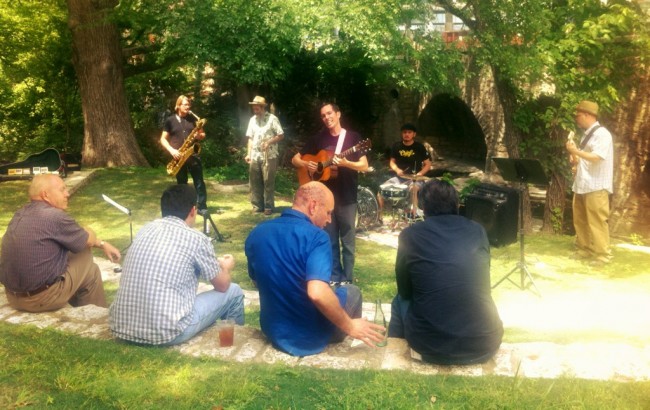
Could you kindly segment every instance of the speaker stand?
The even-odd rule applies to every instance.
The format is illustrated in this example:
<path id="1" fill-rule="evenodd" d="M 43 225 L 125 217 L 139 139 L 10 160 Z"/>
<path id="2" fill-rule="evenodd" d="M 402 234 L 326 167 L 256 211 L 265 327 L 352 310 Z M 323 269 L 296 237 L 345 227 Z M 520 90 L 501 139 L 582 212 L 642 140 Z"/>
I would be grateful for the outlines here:
<path id="1" fill-rule="evenodd" d="M 542 297 L 527 266 L 525 259 L 525 243 L 523 201 L 524 190 L 525 188 L 524 183 L 522 182 L 519 189 L 519 234 L 520 254 L 520 258 L 515 267 L 507 274 L 498 281 L 492 288 L 493 289 L 506 280 L 509 281 L 522 290 L 530 290 L 538 296 Z M 518 284 L 509 277 L 518 270 L 520 274 L 520 280 Z"/>
<path id="2" fill-rule="evenodd" d="M 548 185 L 548 179 L 539 161 L 534 159 L 525 159 L 499 158 L 493 157 L 492 159 L 501 173 L 502 177 L 507 181 L 518 182 L 520 191 L 519 196 L 519 230 L 520 252 L 520 259 L 516 266 L 506 275 L 495 284 L 492 288 L 494 288 L 507 279 L 522 290 L 532 290 L 536 295 L 541 297 L 541 294 L 536 286 L 525 262 L 524 243 L 524 218 L 523 199 L 527 183 Z M 509 277 L 518 270 L 520 273 L 520 283 L 518 284 Z"/>

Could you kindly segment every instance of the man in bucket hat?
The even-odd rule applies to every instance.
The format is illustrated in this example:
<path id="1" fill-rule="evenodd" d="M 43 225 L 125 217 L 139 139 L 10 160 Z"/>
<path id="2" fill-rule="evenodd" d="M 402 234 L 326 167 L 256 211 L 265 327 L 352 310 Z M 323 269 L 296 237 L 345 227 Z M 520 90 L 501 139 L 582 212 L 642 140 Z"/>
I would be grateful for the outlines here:
<path id="1" fill-rule="evenodd" d="M 611 258 L 609 247 L 610 242 L 608 220 L 610 211 L 609 200 L 609 194 L 613 194 L 613 143 L 611 133 L 598 122 L 598 104 L 594 102 L 585 100 L 580 102 L 576 107 L 575 120 L 578 127 L 585 131 L 578 146 L 571 140 L 567 141 L 566 148 L 570 154 L 571 162 L 576 169 L 572 189 L 574 193 L 573 202 L 573 221 L 576 233 L 576 244 L 577 248 L 574 258 L 589 260 L 590 264 L 599 266 L 608 263 Z"/>
<path id="2" fill-rule="evenodd" d="M 257 96 L 249 103 L 254 114 L 250 119 L 246 133 L 248 139 L 246 161 L 249 165 L 250 198 L 253 208 L 253 212 L 263 212 L 267 216 L 272 214 L 274 210 L 274 201 L 275 179 L 279 157 L 278 143 L 284 138 L 283 130 L 277 117 L 266 111 L 267 104 L 264 97 Z"/>

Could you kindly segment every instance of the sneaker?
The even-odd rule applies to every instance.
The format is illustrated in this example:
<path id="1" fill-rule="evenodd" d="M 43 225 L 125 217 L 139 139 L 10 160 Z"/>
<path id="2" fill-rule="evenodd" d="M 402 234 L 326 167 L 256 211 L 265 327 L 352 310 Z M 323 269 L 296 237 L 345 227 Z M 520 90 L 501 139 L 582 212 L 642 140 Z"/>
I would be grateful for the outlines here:
<path id="1" fill-rule="evenodd" d="M 273 211 L 270 209 L 265 209 L 264 211 L 264 215 L 267 216 L 268 216 L 272 215 Z"/>

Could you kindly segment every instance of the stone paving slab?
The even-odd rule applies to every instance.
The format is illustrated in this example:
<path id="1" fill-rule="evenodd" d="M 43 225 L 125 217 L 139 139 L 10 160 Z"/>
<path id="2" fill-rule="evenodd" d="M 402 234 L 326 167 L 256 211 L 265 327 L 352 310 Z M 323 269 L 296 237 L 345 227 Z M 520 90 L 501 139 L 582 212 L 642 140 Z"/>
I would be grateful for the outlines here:
<path id="1" fill-rule="evenodd" d="M 650 381 L 650 347 L 639 348 L 621 344 L 592 342 L 563 345 L 545 342 L 531 343 L 503 343 L 495 357 L 485 364 L 466 366 L 441 366 L 424 363 L 412 358 L 410 350 L 405 340 L 390 337 L 385 348 L 372 348 L 348 337 L 342 343 L 329 345 L 321 354 L 300 358 L 291 356 L 275 349 L 270 345 L 260 330 L 247 326 L 236 326 L 234 346 L 225 348 L 219 347 L 217 327 L 210 327 L 186 343 L 169 348 L 186 355 L 197 357 L 211 357 L 227 361 L 274 364 L 278 363 L 288 366 L 307 366 L 316 368 L 345 369 L 401 370 L 424 375 L 449 375 L 472 376 L 492 375 L 540 378 L 574 377 L 587 379 L 621 381 Z M 66 307 L 54 312 L 35 314 L 16 311 L 9 306 L 4 292 L 0 292 L 0 320 L 16 325 L 32 325 L 42 328 L 51 328 L 93 339 L 112 340 L 108 324 L 108 309 L 91 305 L 78 308 Z M 113 264 L 103 258 L 94 258 L 100 266 L 105 280 L 114 281 L 120 276 L 113 272 Z M 259 299 L 256 291 L 246 291 L 246 305 L 259 305 Z M 364 317 L 371 319 L 374 312 L 374 304 L 364 302 Z M 384 312 L 390 312 L 389 304 L 384 304 Z M 203 284 L 199 291 L 209 289 L 208 285 Z"/>

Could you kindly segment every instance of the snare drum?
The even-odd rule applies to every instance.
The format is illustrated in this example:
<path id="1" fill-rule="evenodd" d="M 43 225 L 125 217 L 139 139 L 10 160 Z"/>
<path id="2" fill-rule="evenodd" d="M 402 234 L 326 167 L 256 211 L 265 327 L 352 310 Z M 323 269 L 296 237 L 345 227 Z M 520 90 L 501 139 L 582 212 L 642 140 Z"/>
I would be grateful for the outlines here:
<path id="1" fill-rule="evenodd" d="M 381 188 L 381 193 L 384 198 L 398 199 L 399 198 L 407 198 L 409 189 L 408 185 L 402 184 L 396 184 L 392 185 L 385 186 L 383 185 L 379 188 Z"/>

